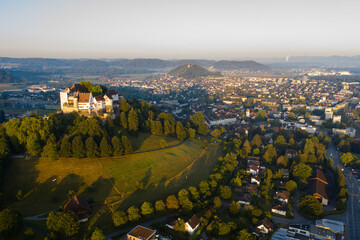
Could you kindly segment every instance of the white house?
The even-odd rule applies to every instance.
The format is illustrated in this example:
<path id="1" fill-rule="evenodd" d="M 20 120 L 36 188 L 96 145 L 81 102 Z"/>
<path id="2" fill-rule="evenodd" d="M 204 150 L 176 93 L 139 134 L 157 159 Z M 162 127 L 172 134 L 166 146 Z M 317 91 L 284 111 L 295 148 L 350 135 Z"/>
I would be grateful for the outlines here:
<path id="1" fill-rule="evenodd" d="M 200 221 L 196 215 L 193 215 L 185 224 L 185 231 L 186 231 L 191 235 L 198 229 L 200 222 Z"/>

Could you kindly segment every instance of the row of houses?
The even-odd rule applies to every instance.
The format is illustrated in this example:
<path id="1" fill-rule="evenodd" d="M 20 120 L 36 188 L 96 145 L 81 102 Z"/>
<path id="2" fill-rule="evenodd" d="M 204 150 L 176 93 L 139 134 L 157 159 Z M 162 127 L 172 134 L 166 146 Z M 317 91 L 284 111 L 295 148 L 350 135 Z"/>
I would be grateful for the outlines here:
<path id="1" fill-rule="evenodd" d="M 104 94 L 99 96 L 95 96 L 85 87 L 80 84 L 74 84 L 71 88 L 67 88 L 60 92 L 60 98 L 61 110 L 65 113 L 74 112 L 72 111 L 81 112 L 85 112 L 90 114 L 93 113 L 103 113 L 107 112 L 108 113 L 112 112 L 115 108 L 119 106 L 119 95 L 116 91 L 112 90 L 107 90 Z"/>

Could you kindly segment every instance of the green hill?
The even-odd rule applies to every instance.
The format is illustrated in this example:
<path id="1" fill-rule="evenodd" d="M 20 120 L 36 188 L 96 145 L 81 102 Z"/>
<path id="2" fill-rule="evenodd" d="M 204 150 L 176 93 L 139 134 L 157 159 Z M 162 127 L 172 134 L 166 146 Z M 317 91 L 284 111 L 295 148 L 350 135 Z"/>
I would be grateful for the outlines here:
<path id="1" fill-rule="evenodd" d="M 168 74 L 172 76 L 181 77 L 183 78 L 192 79 L 200 77 L 213 76 L 220 76 L 222 75 L 218 72 L 212 72 L 200 66 L 192 64 L 186 64 L 188 65 L 183 65 L 176 68 L 170 71 Z"/>
<path id="2" fill-rule="evenodd" d="M 9 73 L 5 71 L 0 69 L 0 83 L 11 83 L 16 82 L 19 80 L 16 77 Z"/>

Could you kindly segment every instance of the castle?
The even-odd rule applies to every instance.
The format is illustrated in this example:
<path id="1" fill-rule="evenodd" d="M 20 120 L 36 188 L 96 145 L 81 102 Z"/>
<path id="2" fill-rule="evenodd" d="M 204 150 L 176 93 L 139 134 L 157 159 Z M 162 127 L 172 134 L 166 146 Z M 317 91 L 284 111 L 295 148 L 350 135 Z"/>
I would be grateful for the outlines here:
<path id="1" fill-rule="evenodd" d="M 98 96 L 94 96 L 87 88 L 80 84 L 74 84 L 70 89 L 68 87 L 60 92 L 60 98 L 61 108 L 62 112 L 67 113 L 75 111 L 84 113 L 92 115 L 97 115 L 105 113 L 113 113 L 114 109 L 119 107 L 119 95 L 116 91 L 112 90 L 108 90 L 102 95 Z"/>

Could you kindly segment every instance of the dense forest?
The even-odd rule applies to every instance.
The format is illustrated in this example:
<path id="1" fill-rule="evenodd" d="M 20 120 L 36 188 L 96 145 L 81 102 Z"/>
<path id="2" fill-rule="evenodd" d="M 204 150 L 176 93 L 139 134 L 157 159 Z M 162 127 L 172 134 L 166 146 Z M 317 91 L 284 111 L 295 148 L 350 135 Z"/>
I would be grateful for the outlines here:
<path id="1" fill-rule="evenodd" d="M 180 77 L 190 79 L 201 77 L 212 76 L 220 76 L 222 75 L 218 72 L 211 72 L 204 68 L 200 66 L 192 64 L 188 64 L 190 65 L 186 65 L 180 66 L 170 71 L 168 74 L 172 76 Z"/>

